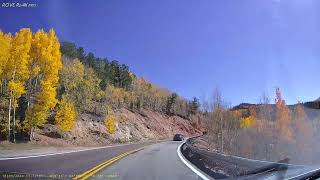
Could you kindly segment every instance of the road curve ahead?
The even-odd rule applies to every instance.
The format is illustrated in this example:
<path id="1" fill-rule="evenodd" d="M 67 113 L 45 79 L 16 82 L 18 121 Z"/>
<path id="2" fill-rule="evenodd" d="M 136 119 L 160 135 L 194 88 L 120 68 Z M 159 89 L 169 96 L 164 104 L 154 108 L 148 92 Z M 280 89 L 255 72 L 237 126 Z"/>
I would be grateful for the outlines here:
<path id="1" fill-rule="evenodd" d="M 142 150 L 136 153 L 127 156 L 102 170 L 98 174 L 93 175 L 91 179 L 106 179 L 129 180 L 162 180 L 166 179 L 175 180 L 189 180 L 202 179 L 189 169 L 180 159 L 177 154 L 177 149 L 181 142 L 175 142 L 171 141 L 169 142 L 164 142 L 151 145 L 146 147 Z"/>
<path id="2" fill-rule="evenodd" d="M 89 169 L 117 156 L 126 152 L 134 150 L 139 148 L 146 147 L 154 142 L 145 142 L 145 143 L 118 145 L 90 150 L 69 153 L 65 153 L 53 155 L 47 155 L 35 157 L 20 158 L 16 158 L 0 159 L 0 179 L 69 179 L 86 171 Z"/>

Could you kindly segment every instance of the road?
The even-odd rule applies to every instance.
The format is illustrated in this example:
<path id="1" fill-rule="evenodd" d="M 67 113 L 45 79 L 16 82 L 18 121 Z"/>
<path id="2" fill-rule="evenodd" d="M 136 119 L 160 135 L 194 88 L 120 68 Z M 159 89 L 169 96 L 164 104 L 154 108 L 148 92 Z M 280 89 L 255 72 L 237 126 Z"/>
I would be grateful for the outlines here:
<path id="1" fill-rule="evenodd" d="M 84 151 L 46 156 L 15 159 L 0 160 L 0 179 L 11 177 L 19 177 L 19 179 L 70 179 L 76 175 L 78 175 L 106 161 L 129 151 L 143 147 L 144 147 L 141 151 L 131 154 L 99 171 L 99 172 L 90 178 L 95 179 L 128 179 L 132 180 L 155 179 L 200 179 L 197 175 L 190 170 L 180 159 L 177 154 L 177 149 L 181 142 L 168 141 L 154 144 L 150 143 L 132 144 Z"/>
<path id="2" fill-rule="evenodd" d="M 177 149 L 181 142 L 164 142 L 151 145 L 136 153 L 128 156 L 118 161 L 94 175 L 92 179 L 106 179 L 129 180 L 150 180 L 148 179 L 159 180 L 169 179 L 176 180 L 191 180 L 200 179 L 197 175 L 188 168 L 180 159 L 177 154 Z"/>
<path id="3" fill-rule="evenodd" d="M 0 160 L 0 179 L 10 176 L 11 177 L 17 176 L 20 179 L 43 179 L 46 177 L 54 177 L 57 179 L 70 179 L 75 175 L 82 173 L 95 166 L 104 162 L 109 159 L 129 151 L 149 145 L 154 143 L 147 142 L 149 143 L 131 144 L 123 145 L 78 152 L 46 156 L 26 158 L 16 159 Z M 20 178 L 22 177 L 28 177 L 26 178 Z"/>

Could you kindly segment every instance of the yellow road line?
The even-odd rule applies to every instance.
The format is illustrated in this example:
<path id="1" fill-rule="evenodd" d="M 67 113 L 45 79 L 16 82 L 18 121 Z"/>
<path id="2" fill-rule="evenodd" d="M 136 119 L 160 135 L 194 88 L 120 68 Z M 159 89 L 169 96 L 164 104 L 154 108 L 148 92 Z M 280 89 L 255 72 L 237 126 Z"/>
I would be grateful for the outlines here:
<path id="1" fill-rule="evenodd" d="M 85 180 L 89 178 L 98 172 L 102 169 L 119 160 L 124 157 L 128 155 L 139 151 L 143 149 L 144 148 L 138 148 L 140 149 L 131 150 L 133 151 L 126 152 L 120 155 L 106 161 L 96 166 L 91 169 L 88 170 L 81 174 L 74 177 L 73 179 L 76 180 L 80 179 Z"/>

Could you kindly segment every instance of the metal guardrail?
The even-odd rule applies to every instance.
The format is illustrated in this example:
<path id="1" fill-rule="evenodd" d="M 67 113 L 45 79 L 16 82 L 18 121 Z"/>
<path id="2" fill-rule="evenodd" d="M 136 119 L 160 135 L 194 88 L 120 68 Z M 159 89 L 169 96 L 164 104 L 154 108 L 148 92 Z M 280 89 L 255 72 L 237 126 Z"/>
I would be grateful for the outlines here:
<path id="1" fill-rule="evenodd" d="M 199 153 L 192 144 L 192 139 L 194 139 L 199 137 L 201 136 L 198 136 L 194 137 L 187 139 L 185 143 L 182 145 L 180 150 L 183 156 L 190 162 L 200 170 L 209 176 L 215 179 L 221 179 L 229 177 L 225 175 L 220 173 L 215 172 L 208 168 L 205 161 L 203 161 L 203 157 L 202 154 Z"/>
<path id="2" fill-rule="evenodd" d="M 277 162 L 272 162 L 256 160 L 248 159 L 240 157 L 227 155 L 223 154 L 200 149 L 194 146 L 194 140 L 202 136 L 202 135 L 187 139 L 185 143 L 181 147 L 181 151 L 185 158 L 188 160 L 199 169 L 211 177 L 215 179 L 231 178 L 235 177 L 244 176 L 266 172 L 276 172 L 274 171 L 280 172 L 280 171 L 285 173 L 289 166 L 292 170 L 292 168 L 300 168 L 305 166 L 287 164 L 287 159 Z M 226 166 L 225 168 L 230 172 L 232 172 L 233 176 L 231 175 L 225 174 L 214 169 L 212 166 L 216 164 L 217 162 Z"/>

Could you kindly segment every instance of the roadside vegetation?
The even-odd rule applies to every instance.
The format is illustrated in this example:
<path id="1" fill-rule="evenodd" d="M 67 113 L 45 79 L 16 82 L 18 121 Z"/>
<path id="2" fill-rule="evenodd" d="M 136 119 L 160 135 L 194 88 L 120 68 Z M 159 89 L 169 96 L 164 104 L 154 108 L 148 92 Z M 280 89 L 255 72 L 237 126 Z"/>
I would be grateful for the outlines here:
<path id="1" fill-rule="evenodd" d="M 117 121 L 122 121 L 117 112 L 123 108 L 140 114 L 143 108 L 171 116 L 179 116 L 188 120 L 199 111 L 199 99 L 188 100 L 171 91 L 159 87 L 143 78 L 137 76 L 130 71 L 128 66 L 115 60 L 97 57 L 91 52 L 87 52 L 81 47 L 77 47 L 74 43 L 66 42 L 60 43 L 53 29 L 48 32 L 40 30 L 34 33 L 29 28 L 24 28 L 15 34 L 0 32 L 0 131 L 0 139 L 7 139 L 13 142 L 17 139 L 33 139 L 35 129 L 41 128 L 46 124 L 55 124 L 60 129 L 62 134 L 73 129 L 79 116 L 84 113 L 105 117 L 103 123 L 110 135 L 117 131 Z"/>
<path id="2" fill-rule="evenodd" d="M 290 162 L 309 163 L 318 161 L 316 157 L 319 149 L 313 145 L 319 137 L 318 133 L 319 121 L 319 114 L 316 109 L 307 109 L 312 112 L 307 113 L 304 104 L 299 102 L 295 105 L 287 106 L 278 87 L 275 94 L 275 103 L 271 104 L 270 98 L 264 93 L 260 98 L 260 102 L 256 104 L 241 104 L 232 108 L 228 106 L 228 103 L 224 100 L 218 89 L 214 94 L 212 101 L 205 101 L 206 106 L 203 108 L 206 112 L 206 123 L 208 127 L 208 132 L 206 140 L 211 150 L 233 155 L 255 159 L 277 161 L 285 158 L 289 158 Z"/>

